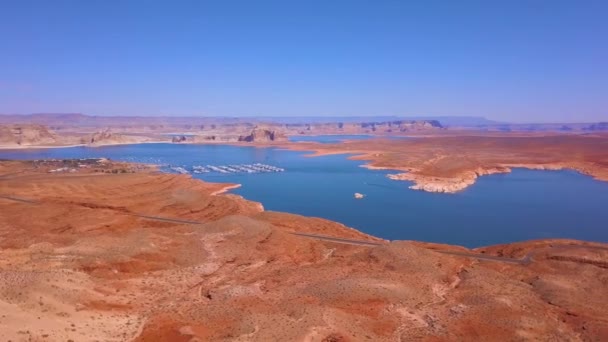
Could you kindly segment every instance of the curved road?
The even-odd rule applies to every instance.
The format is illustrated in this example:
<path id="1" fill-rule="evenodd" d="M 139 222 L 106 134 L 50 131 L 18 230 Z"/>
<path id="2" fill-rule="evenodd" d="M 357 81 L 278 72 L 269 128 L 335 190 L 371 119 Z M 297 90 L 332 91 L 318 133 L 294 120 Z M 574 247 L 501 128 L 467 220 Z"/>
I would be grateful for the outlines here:
<path id="1" fill-rule="evenodd" d="M 579 245 L 555 245 L 532 250 L 520 259 L 487 255 L 476 253 L 471 253 L 455 251 L 445 251 L 433 250 L 436 252 L 444 254 L 472 258 L 484 261 L 490 261 L 510 263 L 515 264 L 526 265 L 533 261 L 533 256 L 543 250 L 565 250 L 579 248 L 583 248 L 601 250 L 608 250 L 608 247 Z M 290 232 L 290 234 L 301 237 L 342 244 L 354 245 L 372 247 L 384 245 L 385 243 L 379 242 L 351 239 L 316 234 L 295 232 Z M 123 212 L 123 214 L 139 217 L 144 219 L 175 223 L 180 224 L 194 224 L 192 225 L 204 224 L 202 222 L 155 216 L 133 213 Z M 38 201 L 10 195 L 0 195 L 0 199 L 9 200 L 32 205 L 41 205 L 42 203 Z"/>

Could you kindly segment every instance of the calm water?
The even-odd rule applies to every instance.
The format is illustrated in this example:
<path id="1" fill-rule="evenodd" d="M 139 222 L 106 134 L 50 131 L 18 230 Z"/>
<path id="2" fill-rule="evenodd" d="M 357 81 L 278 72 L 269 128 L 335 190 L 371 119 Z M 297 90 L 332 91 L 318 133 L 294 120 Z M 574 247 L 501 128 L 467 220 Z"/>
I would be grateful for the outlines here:
<path id="1" fill-rule="evenodd" d="M 574 172 L 517 170 L 510 174 L 485 176 L 466 191 L 453 195 L 427 193 L 408 189 L 409 182 L 393 181 L 384 177 L 390 171 L 372 171 L 359 167 L 360 161 L 347 160 L 345 155 L 338 155 L 308 158 L 302 156 L 307 153 L 262 148 L 208 145 L 142 144 L 92 148 L 83 147 L 36 150 L 0 151 L 0 158 L 22 159 L 106 157 L 116 160 L 171 164 L 175 166 L 243 164 L 262 163 L 285 168 L 284 173 L 244 174 L 205 174 L 192 176 L 210 181 L 242 183 L 242 187 L 233 191 L 249 199 L 262 202 L 267 210 L 284 211 L 334 220 L 382 238 L 391 239 L 419 240 L 462 245 L 472 247 L 539 238 L 573 238 L 585 240 L 608 242 L 608 209 L 608 183 L 600 182 Z M 355 191 L 367 196 L 360 201 L 353 198 Z"/>

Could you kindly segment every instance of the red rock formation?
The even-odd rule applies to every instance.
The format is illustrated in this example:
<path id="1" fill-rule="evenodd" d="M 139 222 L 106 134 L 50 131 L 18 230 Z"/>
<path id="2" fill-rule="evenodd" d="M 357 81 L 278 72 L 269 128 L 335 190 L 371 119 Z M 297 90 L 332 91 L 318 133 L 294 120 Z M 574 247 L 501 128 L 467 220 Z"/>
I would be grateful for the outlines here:
<path id="1" fill-rule="evenodd" d="M 268 142 L 281 141 L 285 141 L 288 139 L 284 134 L 277 131 L 261 128 L 256 128 L 248 135 L 238 137 L 238 141 L 249 142 Z"/>
<path id="2" fill-rule="evenodd" d="M 89 135 L 81 139 L 81 144 L 94 145 L 105 145 L 124 144 L 144 142 L 151 139 L 145 137 L 139 136 L 128 136 L 126 135 L 113 133 L 110 129 L 106 129 Z"/>
<path id="3" fill-rule="evenodd" d="M 0 125 L 0 145 L 11 146 L 13 145 L 18 146 L 36 146 L 57 144 L 58 140 L 58 137 L 44 126 L 32 124 L 19 124 L 15 125 Z"/>

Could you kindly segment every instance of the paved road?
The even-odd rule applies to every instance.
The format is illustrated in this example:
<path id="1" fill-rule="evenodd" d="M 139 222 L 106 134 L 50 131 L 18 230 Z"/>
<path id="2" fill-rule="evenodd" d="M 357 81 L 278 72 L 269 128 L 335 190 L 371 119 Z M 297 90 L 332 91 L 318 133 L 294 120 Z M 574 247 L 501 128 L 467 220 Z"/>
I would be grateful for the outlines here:
<path id="1" fill-rule="evenodd" d="M 184 224 L 193 224 L 191 225 L 203 224 L 203 222 L 184 220 L 179 219 L 169 218 L 154 216 L 132 213 L 127 213 L 130 215 L 146 219 L 153 220 L 168 222 Z"/>
<path id="2" fill-rule="evenodd" d="M 471 253 L 452 251 L 436 251 L 443 254 L 474 258 L 478 260 L 494 261 L 510 263 L 519 264 L 524 264 L 522 265 L 528 264 L 530 261 L 527 254 L 523 259 L 508 258 L 506 257 L 493 256 L 481 254 Z"/>
<path id="3" fill-rule="evenodd" d="M 326 241 L 338 243 L 354 245 L 369 246 L 376 246 L 383 245 L 383 243 L 370 241 L 360 240 L 347 239 L 321 235 L 316 234 L 302 233 L 292 232 L 291 234 L 302 237 L 309 238 Z"/>
<path id="4" fill-rule="evenodd" d="M 527 253 L 524 257 L 520 259 L 487 255 L 483 254 L 454 251 L 435 251 L 444 254 L 472 258 L 479 260 L 501 262 L 516 264 L 526 265 L 533 261 L 533 256 L 543 250 L 565 250 L 579 248 L 584 248 L 602 250 L 608 250 L 608 247 L 576 245 L 556 245 L 533 250 Z M 372 247 L 382 245 L 385 243 L 369 241 L 341 238 L 316 234 L 291 232 L 295 236 L 343 244 L 366 246 Z M 182 224 L 203 224 L 203 222 L 194 221 L 171 218 L 131 213 L 122 213 L 145 219 Z M 36 205 L 41 203 L 37 201 L 8 195 L 0 195 L 0 199 L 4 199 L 23 203 Z"/>
<path id="5" fill-rule="evenodd" d="M 31 204 L 38 204 L 40 203 L 36 201 L 12 196 L 0 195 L 0 198 L 3 199 L 9 200 L 26 203 Z"/>

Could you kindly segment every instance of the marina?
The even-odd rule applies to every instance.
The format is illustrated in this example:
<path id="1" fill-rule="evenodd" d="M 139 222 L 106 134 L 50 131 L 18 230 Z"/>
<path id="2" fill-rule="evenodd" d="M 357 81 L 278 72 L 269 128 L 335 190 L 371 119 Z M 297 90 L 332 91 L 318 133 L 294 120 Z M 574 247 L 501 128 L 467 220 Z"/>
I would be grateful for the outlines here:
<path id="1" fill-rule="evenodd" d="M 184 166 L 166 166 L 165 170 L 169 172 L 183 174 L 188 174 L 192 173 L 196 174 L 217 173 L 229 174 L 230 173 L 246 173 L 250 174 L 261 173 L 284 172 L 284 168 L 266 164 L 258 163 L 252 164 L 242 164 L 220 165 L 194 165 L 190 167 Z"/>

